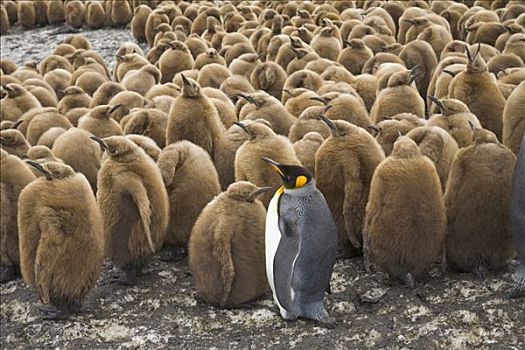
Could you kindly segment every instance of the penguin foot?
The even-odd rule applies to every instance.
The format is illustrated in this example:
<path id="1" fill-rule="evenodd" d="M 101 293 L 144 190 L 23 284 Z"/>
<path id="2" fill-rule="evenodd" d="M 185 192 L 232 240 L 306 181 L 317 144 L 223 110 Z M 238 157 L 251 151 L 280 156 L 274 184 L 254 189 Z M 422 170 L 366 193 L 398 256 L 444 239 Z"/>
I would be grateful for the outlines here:
<path id="1" fill-rule="evenodd" d="M 474 271 L 475 275 L 479 278 L 481 279 L 485 279 L 487 275 L 488 271 L 487 268 L 483 265 L 479 265 Z"/>
<path id="2" fill-rule="evenodd" d="M 138 267 L 132 266 L 134 267 L 129 267 L 124 270 L 124 275 L 114 276 L 112 278 L 111 283 L 113 283 L 125 286 L 131 286 L 136 285 L 137 281 L 137 275 L 139 271 Z"/>
<path id="3" fill-rule="evenodd" d="M 167 246 L 162 252 L 160 258 L 161 261 L 168 262 L 177 262 L 182 260 L 187 257 L 187 252 L 184 248 L 180 247 L 172 246 Z"/>
<path id="4" fill-rule="evenodd" d="M 15 279 L 16 275 L 16 271 L 13 265 L 2 265 L 0 268 L 0 283 L 4 283 L 12 280 Z"/>
<path id="5" fill-rule="evenodd" d="M 404 275 L 402 281 L 404 285 L 408 288 L 413 289 L 415 286 L 415 280 L 412 274 L 410 273 L 408 273 Z"/>
<path id="6" fill-rule="evenodd" d="M 327 328 L 334 328 L 336 324 L 336 320 L 335 317 L 329 315 L 327 311 L 324 308 L 320 310 L 318 314 L 311 318 L 316 321 L 322 325 Z"/>
<path id="7" fill-rule="evenodd" d="M 44 320 L 56 321 L 60 320 L 64 320 L 68 319 L 71 314 L 68 307 L 64 306 L 62 306 L 55 308 L 53 307 L 46 310 L 45 309 L 41 318 Z"/>

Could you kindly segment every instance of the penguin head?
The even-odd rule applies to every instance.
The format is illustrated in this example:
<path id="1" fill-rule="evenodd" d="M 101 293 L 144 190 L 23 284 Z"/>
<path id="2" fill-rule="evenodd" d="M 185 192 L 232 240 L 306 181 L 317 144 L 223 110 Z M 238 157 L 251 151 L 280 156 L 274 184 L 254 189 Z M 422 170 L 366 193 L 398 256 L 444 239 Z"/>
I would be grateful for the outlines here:
<path id="1" fill-rule="evenodd" d="M 261 159 L 269 164 L 280 176 L 283 183 L 285 189 L 291 190 L 298 189 L 313 181 L 313 177 L 311 173 L 303 167 L 295 165 L 287 165 L 281 164 L 271 159 L 266 157 L 262 157 Z"/>
<path id="2" fill-rule="evenodd" d="M 22 145 L 26 143 L 25 137 L 24 136 L 19 130 L 15 129 L 8 129 L 0 131 L 0 145 L 13 147 L 18 145 Z"/>
<path id="3" fill-rule="evenodd" d="M 53 159 L 54 157 L 52 151 L 48 147 L 40 145 L 38 145 L 30 148 L 27 154 L 27 156 L 30 160 L 45 159 Z"/>
<path id="4" fill-rule="evenodd" d="M 272 189 L 271 187 L 259 187 L 250 182 L 245 181 L 233 182 L 227 189 L 226 194 L 227 196 L 235 200 L 249 202 L 253 202 L 259 195 L 268 191 Z"/>
<path id="5" fill-rule="evenodd" d="M 276 136 L 272 129 L 270 125 L 258 119 L 257 122 L 252 122 L 248 123 L 244 122 L 246 121 L 240 122 L 235 121 L 234 124 L 241 128 L 248 136 L 249 140 L 259 139 L 267 137 Z"/>
<path id="6" fill-rule="evenodd" d="M 90 138 L 100 144 L 102 148 L 111 158 L 116 160 L 120 162 L 125 162 L 134 160 L 140 153 L 141 148 L 128 138 L 124 136 L 112 136 L 102 139 L 96 136 L 91 136 Z"/>
<path id="7" fill-rule="evenodd" d="M 74 170 L 69 166 L 63 163 L 59 162 L 52 161 L 41 164 L 34 161 L 30 160 L 26 163 L 32 166 L 39 171 L 45 176 L 47 180 L 60 179 L 65 178 L 71 176 L 75 174 Z"/>
<path id="8" fill-rule="evenodd" d="M 201 95 L 200 89 L 201 89 L 200 85 L 194 80 L 190 78 L 188 78 L 183 74 L 181 74 L 182 82 L 183 80 L 182 94 L 184 97 L 191 98 L 195 98 Z"/>
<path id="9" fill-rule="evenodd" d="M 19 84 L 15 83 L 11 83 L 4 86 L 2 86 L 3 90 L 7 92 L 7 97 L 11 98 L 15 98 L 22 95 L 26 93 L 26 91 L 24 87 Z"/>

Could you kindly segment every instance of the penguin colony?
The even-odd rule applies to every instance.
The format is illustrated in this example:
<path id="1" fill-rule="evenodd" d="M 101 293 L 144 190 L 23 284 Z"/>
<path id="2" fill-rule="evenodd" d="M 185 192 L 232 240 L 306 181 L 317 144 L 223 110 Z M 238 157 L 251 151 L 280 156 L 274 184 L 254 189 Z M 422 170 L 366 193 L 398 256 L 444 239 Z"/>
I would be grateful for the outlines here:
<path id="1" fill-rule="evenodd" d="M 35 1 L 0 0 L 0 35 L 5 35 L 14 24 L 28 29 L 45 25 L 97 29 L 109 26 L 129 26 L 137 42 L 121 43 L 112 62 L 105 62 L 82 34 L 70 35 L 43 60 L 17 64 L 2 56 L 0 61 L 1 181 L 0 282 L 20 277 L 38 292 L 41 301 L 52 306 L 43 317 L 60 320 L 78 309 L 86 295 L 94 288 L 105 258 L 124 272 L 114 280 L 127 286 L 139 282 L 141 269 L 157 254 L 172 262 L 187 255 L 199 300 L 221 307 L 239 307 L 271 292 L 283 319 L 308 318 L 329 326 L 335 324 L 324 303 L 335 259 L 362 256 L 366 272 L 382 271 L 410 287 L 425 277 L 430 267 L 439 261 L 451 271 L 471 272 L 483 277 L 487 271 L 500 269 L 517 256 L 520 262 L 511 297 L 525 296 L 525 1 L 231 1 L 199 2 L 163 0 Z"/>

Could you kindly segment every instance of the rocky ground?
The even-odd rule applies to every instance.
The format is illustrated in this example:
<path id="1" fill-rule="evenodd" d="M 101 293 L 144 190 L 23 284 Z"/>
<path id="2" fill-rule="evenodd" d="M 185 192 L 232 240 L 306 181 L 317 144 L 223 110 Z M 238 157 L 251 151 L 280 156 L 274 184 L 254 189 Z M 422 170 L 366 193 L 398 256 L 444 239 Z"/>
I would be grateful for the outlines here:
<path id="1" fill-rule="evenodd" d="M 483 280 L 469 274 L 442 273 L 436 265 L 428 279 L 417 284 L 415 289 L 409 290 L 397 284 L 391 284 L 381 274 L 365 275 L 361 259 L 338 261 L 332 280 L 332 295 L 327 297 L 329 311 L 339 321 L 334 329 L 326 329 L 308 321 L 288 323 L 280 318 L 269 295 L 247 308 L 231 310 L 222 310 L 197 302 L 186 261 L 168 264 L 155 259 L 147 269 L 136 287 L 122 287 L 109 283 L 110 275 L 116 272 L 107 264 L 97 286 L 90 294 L 81 313 L 66 321 L 57 322 L 41 321 L 41 306 L 34 291 L 29 290 L 19 279 L 0 286 L 0 313 L 1 326 L 0 341 L 1 349 L 35 348 L 42 349 L 154 349 L 168 347 L 190 349 L 212 348 L 219 349 L 258 349 L 262 348 L 283 349 L 293 348 L 316 349 L 376 348 L 391 349 L 413 348 L 422 349 L 443 348 L 452 349 L 525 349 L 525 304 L 523 300 L 508 299 L 508 295 L 516 262 L 503 271 L 491 274 Z M 1 56 L 15 60 L 19 64 L 29 60 L 41 60 L 69 33 L 57 33 L 57 28 L 46 27 L 28 31 L 13 27 L 8 35 L 1 37 Z M 81 32 L 91 40 L 93 47 L 112 63 L 114 53 L 121 42 L 132 40 L 129 30 L 124 28 Z"/>

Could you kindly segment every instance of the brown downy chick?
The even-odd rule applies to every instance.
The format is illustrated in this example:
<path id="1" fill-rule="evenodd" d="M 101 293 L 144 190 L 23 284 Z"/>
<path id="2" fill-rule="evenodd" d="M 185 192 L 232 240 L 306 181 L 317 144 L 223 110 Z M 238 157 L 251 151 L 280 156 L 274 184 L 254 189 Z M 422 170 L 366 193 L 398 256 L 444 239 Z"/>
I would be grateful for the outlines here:
<path id="1" fill-rule="evenodd" d="M 117 60 L 116 66 L 114 70 L 116 80 L 120 82 L 122 81 L 127 72 L 134 70 L 138 70 L 147 65 L 149 65 L 149 61 L 138 53 L 129 53 L 131 54 L 120 55 L 116 55 L 116 62 Z"/>
<path id="2" fill-rule="evenodd" d="M 440 181 L 443 193 L 445 189 L 451 165 L 458 148 L 457 143 L 453 137 L 443 129 L 436 126 L 421 126 L 410 131 L 406 136 L 414 140 L 420 149 L 422 155 L 426 156 L 434 162 Z"/>
<path id="3" fill-rule="evenodd" d="M 191 70 L 194 64 L 194 60 L 186 44 L 179 41 L 174 41 L 169 44 L 170 48 L 163 53 L 159 60 L 158 65 L 161 72 L 161 83 L 172 82 L 175 75 L 186 70 Z"/>
<path id="4" fill-rule="evenodd" d="M 340 39 L 335 35 L 336 31 L 336 27 L 330 26 L 322 28 L 316 36 L 314 36 L 310 44 L 314 50 L 319 56 L 330 60 L 336 62 L 342 48 L 342 44 Z"/>
<path id="5" fill-rule="evenodd" d="M 281 100 L 282 96 L 282 90 L 284 86 L 287 76 L 285 71 L 277 64 L 273 62 L 263 62 L 265 63 L 258 64 L 253 71 L 250 78 L 251 83 L 254 89 L 258 90 L 262 90 L 273 96 L 279 100 Z"/>
<path id="6" fill-rule="evenodd" d="M 312 132 L 316 132 L 321 135 L 325 139 L 330 136 L 330 128 L 319 118 L 319 114 L 327 112 L 331 107 L 316 106 L 312 106 L 305 109 L 301 114 L 297 120 L 290 129 L 288 136 L 289 140 L 293 143 L 298 141 L 302 139 L 307 133 Z"/>
<path id="7" fill-rule="evenodd" d="M 51 149 L 56 139 L 62 134 L 67 131 L 67 129 L 62 127 L 56 126 L 48 129 L 42 134 L 38 140 L 37 145 L 40 146 L 45 146 Z"/>
<path id="8" fill-rule="evenodd" d="M 105 24 L 105 12 L 103 4 L 101 1 L 91 1 L 86 4 L 85 22 L 89 28 L 94 30 L 103 28 Z"/>
<path id="9" fill-rule="evenodd" d="M 503 113 L 503 144 L 510 149 L 511 149 L 517 156 L 520 148 L 521 140 L 525 134 L 525 82 L 523 82 L 518 85 L 507 99 Z"/>
<path id="10" fill-rule="evenodd" d="M 440 183 L 435 167 L 431 160 L 421 154 L 416 142 L 403 135 L 395 142 L 393 152 L 377 167 L 371 182 L 369 199 L 366 210 L 364 233 L 364 257 L 366 270 L 370 273 L 370 264 L 373 264 L 393 278 L 399 279 L 408 287 L 414 287 L 414 279 L 423 275 L 440 256 L 445 238 L 447 221 Z"/>
<path id="11" fill-rule="evenodd" d="M 378 95 L 374 103 L 370 112 L 370 117 L 376 124 L 388 117 L 401 113 L 412 113 L 421 118 L 425 116 L 425 104 L 418 91 L 412 83 L 417 75 L 417 66 L 411 70 L 394 73 L 388 81 L 388 87 L 382 90 Z"/>
<path id="12" fill-rule="evenodd" d="M 81 28 L 84 22 L 85 14 L 85 7 L 82 1 L 76 0 L 72 0 L 65 4 L 64 12 L 66 24 L 67 24 L 74 28 Z"/>
<path id="13" fill-rule="evenodd" d="M 285 96 L 287 96 L 286 101 L 282 103 L 284 103 L 285 108 L 289 113 L 298 118 L 304 111 L 310 107 L 315 106 L 322 106 L 322 102 L 313 100 L 310 98 L 318 96 L 315 92 L 311 90 L 303 88 L 296 88 L 291 90 L 283 89 L 283 101 Z"/>
<path id="14" fill-rule="evenodd" d="M 0 121 L 7 120 L 15 121 L 19 118 L 26 112 L 34 108 L 42 107 L 38 100 L 21 85 L 15 83 L 11 83 L 1 87 L 7 94 L 5 97 L 0 100 Z"/>
<path id="15" fill-rule="evenodd" d="M 137 42 L 142 43 L 146 42 L 146 32 L 145 34 L 146 24 L 147 20 L 152 11 L 150 7 L 146 5 L 140 5 L 134 8 L 134 14 L 130 25 L 132 33 Z"/>
<path id="16" fill-rule="evenodd" d="M 376 139 L 382 148 L 387 157 L 392 151 L 394 143 L 400 136 L 405 135 L 411 130 L 417 127 L 425 125 L 425 120 L 410 113 L 401 113 L 390 118 L 386 119 L 380 122 L 375 126 L 369 125 L 367 129 L 376 131 Z"/>
<path id="17" fill-rule="evenodd" d="M 221 122 L 218 113 L 210 99 L 203 95 L 197 82 L 182 75 L 183 81 L 183 86 L 181 95 L 176 99 L 175 103 L 170 112 L 170 118 L 168 122 L 166 137 L 166 145 L 183 140 L 188 140 L 203 148 L 213 157 L 213 153 L 216 146 L 224 131 L 224 127 Z"/>
<path id="18" fill-rule="evenodd" d="M 108 104 L 113 97 L 120 92 L 125 91 L 124 87 L 120 84 L 116 82 L 105 82 L 93 93 L 91 102 L 89 108 L 93 108 L 99 105 L 103 105 Z"/>
<path id="19" fill-rule="evenodd" d="M 118 122 L 117 122 L 110 117 L 112 113 L 118 106 L 101 105 L 94 108 L 90 111 L 90 113 L 80 118 L 78 122 L 78 128 L 83 129 L 100 138 L 118 135 L 124 135 L 124 133 Z"/>
<path id="20" fill-rule="evenodd" d="M 310 173 L 315 174 L 315 155 L 317 151 L 322 144 L 324 140 L 323 136 L 318 133 L 314 131 L 313 132 L 309 132 L 301 139 L 293 143 L 294 150 L 297 157 L 301 163 L 303 167 L 307 169 Z"/>
<path id="21" fill-rule="evenodd" d="M 283 88 L 283 92 L 290 91 L 294 89 L 307 89 L 313 92 L 318 91 L 322 86 L 324 82 L 322 77 L 317 73 L 309 69 L 307 64 L 307 66 L 304 70 L 300 70 L 293 73 L 287 77 Z M 281 99 L 284 105 L 290 96 L 290 94 L 284 94 Z M 310 63 L 316 63 L 314 61 Z"/>
<path id="22" fill-rule="evenodd" d="M 160 153 L 158 164 L 168 193 L 170 208 L 169 222 L 166 240 L 169 252 L 166 260 L 176 260 L 179 248 L 186 251 L 192 228 L 202 210 L 220 191 L 219 179 L 209 154 L 200 147 L 188 141 L 181 141 L 169 145 Z M 180 210 L 183 206 L 184 210 Z"/>
<path id="23" fill-rule="evenodd" d="M 18 209 L 17 205 L 19 196 L 24 187 L 25 187 L 36 178 L 25 164 L 18 157 L 11 155 L 2 148 L 0 151 L 0 203 L 0 272 L 0 283 L 5 283 L 15 278 L 19 273 L 20 266 L 17 217 Z"/>
<path id="24" fill-rule="evenodd" d="M 461 271 L 471 271 L 483 276 L 487 270 L 500 267 L 515 255 L 512 237 L 510 214 L 512 179 L 516 157 L 512 151 L 502 145 L 497 139 L 494 133 L 484 129 L 474 129 L 473 144 L 459 150 L 452 164 L 445 194 L 445 201 L 448 219 L 448 232 L 446 240 L 447 263 L 454 268 Z"/>
<path id="25" fill-rule="evenodd" d="M 101 151 L 99 146 L 90 139 L 92 134 L 82 129 L 76 128 L 71 128 L 59 136 L 55 141 L 52 148 L 52 152 L 55 157 L 60 159 L 70 166 L 76 171 L 85 175 L 89 182 L 93 191 L 96 191 L 97 181 L 97 175 L 101 162 Z"/>
<path id="26" fill-rule="evenodd" d="M 505 100 L 497 86 L 496 82 L 487 70 L 487 66 L 479 53 L 479 45 L 478 51 L 473 57 L 467 47 L 466 50 L 469 60 L 467 66 L 467 70 L 458 74 L 453 80 L 449 89 L 449 97 L 458 99 L 464 102 L 478 119 L 483 127 L 494 132 L 501 141 L 503 124 L 502 115 L 505 104 Z"/>
<path id="27" fill-rule="evenodd" d="M 19 1 L 17 5 L 17 17 L 21 25 L 26 29 L 33 29 L 36 24 L 36 15 L 34 3 L 33 1 Z"/>
<path id="28" fill-rule="evenodd" d="M 434 102 L 439 109 L 441 113 L 432 116 L 428 121 L 427 125 L 440 127 L 447 131 L 456 141 L 460 148 L 470 145 L 472 142 L 472 129 L 470 124 L 477 128 L 481 128 L 481 124 L 474 114 L 471 113 L 467 105 L 460 101 L 455 99 L 444 99 L 440 100 L 430 95 L 429 99 Z"/>
<path id="29" fill-rule="evenodd" d="M 343 93 L 332 97 L 333 93 L 329 93 L 318 99 L 324 102 L 329 109 L 326 110 L 325 115 L 332 120 L 344 120 L 357 126 L 364 128 L 373 123 L 369 116 L 364 103 L 360 96 L 356 94 Z"/>
<path id="30" fill-rule="evenodd" d="M 157 162 L 161 152 L 161 148 L 156 144 L 154 140 L 149 137 L 142 135 L 134 134 L 130 134 L 125 136 L 132 141 L 137 145 L 144 150 L 146 154 L 152 158 L 154 162 Z"/>
<path id="31" fill-rule="evenodd" d="M 111 8 L 111 22 L 113 26 L 124 26 L 128 24 L 132 20 L 133 14 L 132 9 L 128 1 L 113 1 Z"/>
<path id="32" fill-rule="evenodd" d="M 134 91 L 144 96 L 152 87 L 160 82 L 160 78 L 161 74 L 158 68 L 153 65 L 149 64 L 144 66 L 137 70 L 128 71 L 128 72 L 123 78 L 121 82 L 122 86 L 129 91 Z"/>
<path id="33" fill-rule="evenodd" d="M 272 131 L 270 127 L 261 123 L 244 124 L 242 121 L 235 123 L 242 128 L 248 135 L 248 140 L 238 149 L 235 159 L 235 181 L 248 181 L 260 186 L 269 185 L 273 188 L 280 186 L 282 182 L 278 174 L 261 159 L 261 157 L 267 157 L 273 159 L 283 164 L 296 165 L 300 165 L 300 161 L 296 157 L 293 147 L 289 140 L 284 136 L 278 135 Z M 261 201 L 267 206 L 272 198 L 273 194 L 269 192 L 261 196 Z"/>
<path id="34" fill-rule="evenodd" d="M 82 107 L 89 108 L 91 103 L 91 99 L 89 95 L 81 88 L 76 86 L 68 86 L 63 92 L 63 96 L 59 102 L 57 107 L 59 112 L 62 114 L 68 113 L 67 112 L 72 109 Z"/>
<path id="35" fill-rule="evenodd" d="M 347 47 L 340 52 L 337 58 L 337 62 L 341 64 L 351 73 L 355 75 L 361 74 L 364 65 L 368 60 L 374 56 L 372 51 L 367 47 L 361 39 L 352 39 L 346 42 Z"/>
<path id="36" fill-rule="evenodd" d="M 256 92 L 258 93 L 246 94 L 240 94 L 238 95 L 248 102 L 248 105 L 241 110 L 239 117 L 240 120 L 249 119 L 253 120 L 258 119 L 264 119 L 270 122 L 274 131 L 281 135 L 288 135 L 291 127 L 295 123 L 297 119 L 287 111 L 284 107 L 276 98 L 265 93 Z"/>
<path id="37" fill-rule="evenodd" d="M 99 276 L 104 258 L 104 239 L 101 213 L 87 179 L 81 174 L 75 173 L 71 167 L 59 162 L 48 162 L 43 165 L 30 161 L 29 164 L 40 170 L 43 175 L 26 186 L 20 195 L 18 206 L 18 222 L 19 228 L 21 269 L 25 282 L 37 290 L 40 300 L 45 304 L 50 304 L 53 309 L 45 312 L 44 319 L 65 319 L 80 306 L 82 301 L 95 284 Z"/>
<path id="38" fill-rule="evenodd" d="M 99 172 L 97 198 L 101 209 L 104 222 L 104 231 L 107 244 L 109 257 L 114 264 L 124 271 L 125 275 L 115 281 L 127 285 L 135 284 L 137 275 L 145 263 L 161 248 L 166 236 L 166 230 L 168 223 L 169 208 L 168 197 L 159 168 L 151 158 L 136 144 L 124 136 L 113 136 L 103 139 L 92 137 L 105 151 L 109 155 L 109 159 L 104 162 Z"/>
<path id="39" fill-rule="evenodd" d="M 268 191 L 270 187 L 258 187 L 251 183 L 242 181 L 230 185 L 227 190 L 218 196 L 206 206 L 197 220 L 191 234 L 189 246 L 189 265 L 195 282 L 198 298 L 213 305 L 218 305 L 222 307 L 236 307 L 262 297 L 267 289 L 265 275 L 264 234 L 266 211 L 263 204 L 257 199 L 258 195 Z"/>
<path id="40" fill-rule="evenodd" d="M 136 134 L 150 137 L 160 148 L 164 148 L 166 143 L 166 129 L 168 124 L 169 116 L 163 112 L 155 109 L 141 109 L 132 111 L 129 115 L 130 117 L 124 128 L 124 134 Z"/>
<path id="41" fill-rule="evenodd" d="M 28 122 L 26 137 L 28 142 L 32 145 L 37 145 L 40 138 L 46 131 L 53 127 L 58 127 L 68 129 L 73 126 L 69 120 L 64 116 L 58 113 L 47 113 L 37 115 Z"/>
<path id="42" fill-rule="evenodd" d="M 415 40 L 406 45 L 399 54 L 399 57 L 404 61 L 407 68 L 419 67 L 418 68 L 417 74 L 414 80 L 422 98 L 426 98 L 428 89 L 432 75 L 438 64 L 438 60 L 431 46 L 426 41 L 420 40 Z"/>
<path id="43" fill-rule="evenodd" d="M 222 65 L 216 63 L 212 63 L 204 66 L 198 73 L 197 82 L 203 87 L 210 87 L 214 88 L 219 89 L 222 83 L 232 75 L 228 68 Z"/>
<path id="44" fill-rule="evenodd" d="M 205 65 L 214 63 L 219 64 L 225 66 L 226 64 L 224 58 L 218 54 L 217 50 L 213 48 L 209 48 L 206 52 L 199 54 L 196 58 L 194 62 L 193 69 L 200 69 Z"/>
<path id="45" fill-rule="evenodd" d="M 338 249 L 344 257 L 348 258 L 358 254 L 362 246 L 365 209 L 370 188 L 370 183 L 375 169 L 384 158 L 383 151 L 375 139 L 365 130 L 345 121 L 339 120 L 333 121 L 321 114 L 320 118 L 330 127 L 332 136 L 327 139 L 318 150 L 315 156 L 315 176 L 318 189 L 323 193 L 332 212 L 338 229 Z"/>
<path id="46" fill-rule="evenodd" d="M 231 127 L 226 130 L 219 142 L 214 155 L 214 162 L 219 178 L 221 184 L 221 188 L 224 192 L 235 180 L 235 158 L 238 148 L 242 146 L 243 143 L 248 140 L 248 134 L 239 126 L 234 123 Z M 248 125 L 252 123 L 262 123 L 270 127 L 271 127 L 270 123 L 263 119 L 259 119 L 255 120 L 245 120 L 241 123 Z"/>

